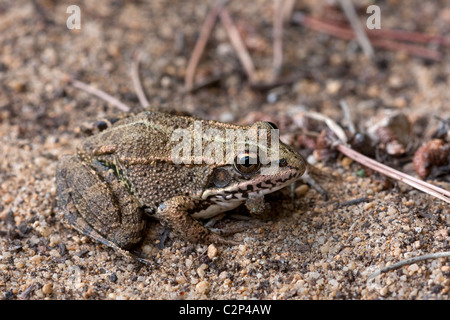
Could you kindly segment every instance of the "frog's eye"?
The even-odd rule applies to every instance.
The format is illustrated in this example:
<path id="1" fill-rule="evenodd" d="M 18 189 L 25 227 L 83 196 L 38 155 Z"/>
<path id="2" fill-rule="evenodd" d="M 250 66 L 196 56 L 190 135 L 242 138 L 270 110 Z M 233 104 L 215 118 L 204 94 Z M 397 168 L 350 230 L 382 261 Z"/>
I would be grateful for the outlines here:
<path id="1" fill-rule="evenodd" d="M 267 122 L 272 128 L 273 129 L 278 129 L 278 128 L 276 124 L 272 122 Z"/>
<path id="2" fill-rule="evenodd" d="M 249 153 L 244 153 L 239 155 L 235 158 L 234 165 L 235 169 L 240 173 L 245 175 L 246 174 L 250 174 L 256 172 L 260 167 L 260 163 L 258 159 L 257 155 Z"/>

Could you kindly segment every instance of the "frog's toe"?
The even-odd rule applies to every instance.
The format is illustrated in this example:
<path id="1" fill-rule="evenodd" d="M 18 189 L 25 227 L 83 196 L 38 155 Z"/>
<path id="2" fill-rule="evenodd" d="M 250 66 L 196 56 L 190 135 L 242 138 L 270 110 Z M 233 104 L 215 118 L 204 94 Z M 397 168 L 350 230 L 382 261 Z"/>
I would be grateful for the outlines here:
<path id="1" fill-rule="evenodd" d="M 230 235 L 248 230 L 248 227 L 236 227 L 234 228 L 227 228 L 223 229 L 215 228 L 209 228 L 209 230 L 217 234 L 222 235 Z"/>
<path id="2" fill-rule="evenodd" d="M 243 243 L 239 242 L 229 239 L 227 239 L 215 233 L 210 233 L 210 236 L 207 238 L 209 238 L 207 242 L 210 242 L 219 244 L 234 245 L 238 245 Z"/>

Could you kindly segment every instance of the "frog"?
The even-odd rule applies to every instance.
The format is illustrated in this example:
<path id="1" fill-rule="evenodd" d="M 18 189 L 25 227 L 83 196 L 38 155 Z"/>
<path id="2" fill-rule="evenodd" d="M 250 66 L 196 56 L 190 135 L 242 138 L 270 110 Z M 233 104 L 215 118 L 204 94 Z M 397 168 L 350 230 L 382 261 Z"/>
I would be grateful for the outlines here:
<path id="1" fill-rule="evenodd" d="M 303 157 L 290 146 L 281 142 L 276 134 L 270 135 L 279 131 L 276 125 L 270 122 L 258 121 L 251 125 L 238 125 L 166 113 L 154 110 L 148 110 L 119 119 L 107 128 L 84 139 L 76 149 L 76 153 L 63 155 L 59 160 L 56 167 L 57 204 L 63 220 L 69 226 L 82 234 L 107 246 L 128 257 L 147 263 L 147 259 L 138 257 L 132 250 L 144 239 L 148 218 L 156 219 L 175 236 L 187 242 L 196 243 L 235 245 L 239 243 L 205 226 L 203 221 L 232 210 L 249 200 L 254 201 L 291 184 L 300 178 L 305 172 L 307 164 Z M 174 152 L 180 145 L 180 139 L 174 138 L 174 133 L 179 132 L 195 137 L 199 133 L 216 132 L 215 136 L 203 137 L 186 148 L 193 153 L 182 159 Z M 249 138 L 241 147 L 225 133 L 234 132 L 249 132 Z M 266 159 L 272 145 L 277 148 L 276 157 L 263 162 L 259 155 L 265 153 Z M 197 152 L 196 148 L 205 149 L 214 141 L 215 153 Z M 263 143 L 262 134 L 268 132 L 272 143 Z M 211 162 L 212 154 L 225 156 Z M 224 145 L 233 146 L 228 150 Z"/>

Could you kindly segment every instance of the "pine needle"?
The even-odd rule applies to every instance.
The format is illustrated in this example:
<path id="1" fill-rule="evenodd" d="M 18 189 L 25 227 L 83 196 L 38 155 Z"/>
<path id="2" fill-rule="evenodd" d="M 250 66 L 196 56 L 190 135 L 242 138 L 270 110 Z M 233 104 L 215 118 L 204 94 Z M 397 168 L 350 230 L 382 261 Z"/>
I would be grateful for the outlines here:
<path id="1" fill-rule="evenodd" d="M 305 116 L 325 122 L 329 128 L 333 131 L 338 138 L 334 144 L 339 151 L 355 161 L 371 169 L 389 177 L 402 182 L 414 188 L 431 195 L 448 203 L 450 203 L 450 192 L 444 189 L 426 182 L 385 165 L 373 159 L 369 158 L 354 150 L 346 144 L 347 139 L 344 130 L 333 120 L 325 115 L 313 112 L 304 112 Z"/>
<path id="2" fill-rule="evenodd" d="M 446 251 L 448 252 L 441 252 L 423 255 L 404 260 L 389 266 L 380 269 L 370 275 L 369 274 L 368 280 L 370 280 L 378 276 L 383 273 L 403 267 L 403 266 L 411 264 L 416 262 L 425 260 L 430 259 L 442 258 L 446 257 L 450 257 L 450 251 Z"/>

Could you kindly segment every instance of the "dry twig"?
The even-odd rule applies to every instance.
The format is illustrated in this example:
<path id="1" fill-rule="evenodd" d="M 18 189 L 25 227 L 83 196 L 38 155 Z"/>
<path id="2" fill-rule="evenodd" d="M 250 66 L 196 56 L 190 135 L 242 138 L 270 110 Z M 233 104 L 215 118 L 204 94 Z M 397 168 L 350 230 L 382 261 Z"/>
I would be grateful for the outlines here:
<path id="1" fill-rule="evenodd" d="M 416 262 L 425 260 L 430 259 L 442 258 L 446 257 L 450 257 L 450 251 L 446 251 L 448 252 L 443 252 L 428 254 L 423 255 L 404 260 L 389 266 L 380 269 L 370 275 L 369 274 L 368 280 L 372 279 L 378 276 L 383 273 L 385 273 L 389 271 L 397 269 L 406 265 L 408 265 Z"/>
<path id="2" fill-rule="evenodd" d="M 238 30 L 234 24 L 228 12 L 224 7 L 219 14 L 222 23 L 235 50 L 242 65 L 251 83 L 255 82 L 256 78 L 254 65 L 249 53 L 241 37 Z"/>
<path id="3" fill-rule="evenodd" d="M 283 58 L 282 39 L 283 33 L 283 25 L 284 21 L 283 10 L 285 4 L 285 0 L 274 0 L 274 23 L 273 27 L 274 35 L 273 33 L 274 38 L 273 45 L 273 79 L 276 79 L 279 75 L 281 71 L 282 64 Z"/>
<path id="4" fill-rule="evenodd" d="M 71 84 L 76 88 L 80 89 L 97 97 L 109 103 L 122 111 L 126 112 L 130 112 L 130 107 L 103 91 L 95 88 L 92 86 L 78 80 L 74 79 L 71 77 L 69 77 L 70 81 Z"/>
<path id="5" fill-rule="evenodd" d="M 339 0 L 341 6 L 355 33 L 357 41 L 358 41 L 366 56 L 372 59 L 374 55 L 374 51 L 369 39 L 358 17 L 355 9 L 351 1 L 352 0 Z"/>
<path id="6" fill-rule="evenodd" d="M 202 26 L 199 37 L 196 43 L 190 59 L 186 70 L 185 81 L 185 89 L 190 92 L 194 86 L 194 79 L 195 71 L 205 48 L 215 23 L 219 14 L 226 2 L 227 1 L 218 0 L 215 5 L 209 12 Z"/>
<path id="7" fill-rule="evenodd" d="M 400 30 L 378 29 L 372 30 L 367 30 L 367 34 L 371 37 L 376 37 L 386 39 L 399 40 L 420 43 L 436 43 L 441 45 L 450 46 L 450 39 L 440 36 L 415 32 Z"/>
<path id="8" fill-rule="evenodd" d="M 356 130 L 351 114 L 350 109 L 347 103 L 343 98 L 342 100 L 340 100 L 339 104 L 341 107 L 344 113 L 344 116 L 348 123 L 348 128 L 351 134 L 354 135 L 356 134 Z"/>
<path id="9" fill-rule="evenodd" d="M 345 144 L 347 139 L 343 130 L 335 121 L 324 115 L 313 112 L 305 112 L 305 116 L 325 122 L 331 130 L 335 133 L 339 140 L 335 141 L 335 148 L 350 158 L 359 163 L 382 174 L 405 183 L 412 187 L 431 195 L 448 203 L 450 203 L 450 192 L 446 190 L 396 170 L 365 156 L 349 147 Z"/>
<path id="10" fill-rule="evenodd" d="M 384 48 L 389 50 L 405 52 L 412 55 L 438 61 L 441 60 L 442 56 L 439 52 L 423 47 L 406 43 L 402 43 L 396 40 L 404 38 L 411 40 L 419 40 L 415 42 L 425 42 L 426 38 L 430 42 L 434 41 L 440 43 L 450 43 L 449 39 L 434 36 L 395 30 L 384 31 L 378 30 L 369 30 L 368 34 L 371 38 L 371 44 L 376 47 Z M 350 40 L 355 39 L 355 34 L 353 30 L 344 26 L 335 24 L 308 16 L 300 12 L 296 12 L 293 16 L 292 20 L 295 22 L 319 32 L 326 33 L 343 39 Z"/>
<path id="11" fill-rule="evenodd" d="M 131 72 L 131 76 L 134 87 L 135 90 L 141 105 L 144 109 L 148 107 L 150 105 L 146 97 L 142 87 L 139 75 L 139 65 L 141 57 L 141 52 L 137 51 L 134 56 L 132 64 Z"/>
<path id="12" fill-rule="evenodd" d="M 336 148 L 342 153 L 363 165 L 367 167 L 383 174 L 389 177 L 405 183 L 412 187 L 429 194 L 446 202 L 450 204 L 450 192 L 444 189 L 438 187 L 426 182 L 396 170 L 374 160 L 365 156 L 346 146 L 342 144 L 338 144 Z"/>

